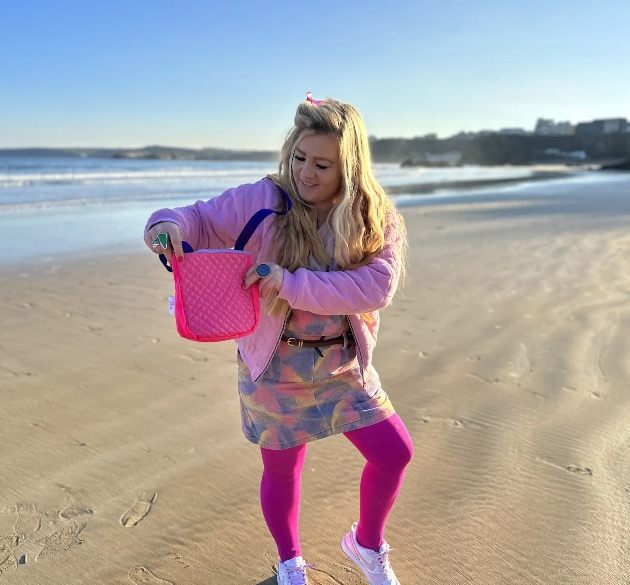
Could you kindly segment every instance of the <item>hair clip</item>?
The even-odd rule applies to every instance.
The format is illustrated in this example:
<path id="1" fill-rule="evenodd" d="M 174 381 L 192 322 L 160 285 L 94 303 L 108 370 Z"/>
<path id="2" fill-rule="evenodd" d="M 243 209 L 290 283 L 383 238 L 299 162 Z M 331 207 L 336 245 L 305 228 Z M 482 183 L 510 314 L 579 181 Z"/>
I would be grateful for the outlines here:
<path id="1" fill-rule="evenodd" d="M 314 105 L 319 105 L 325 102 L 327 100 L 315 100 L 312 98 L 312 94 L 311 92 L 307 92 L 307 95 L 306 100 L 310 102 Z"/>

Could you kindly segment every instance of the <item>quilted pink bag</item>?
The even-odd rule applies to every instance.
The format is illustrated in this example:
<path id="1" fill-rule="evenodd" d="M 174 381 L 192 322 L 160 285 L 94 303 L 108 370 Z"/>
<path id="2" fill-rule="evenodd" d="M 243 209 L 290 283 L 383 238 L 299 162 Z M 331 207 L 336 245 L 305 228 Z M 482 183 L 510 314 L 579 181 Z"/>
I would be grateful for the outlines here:
<path id="1" fill-rule="evenodd" d="M 243 276 L 253 264 L 252 256 L 243 249 L 260 223 L 271 214 L 284 215 L 292 208 L 291 200 L 285 191 L 281 190 L 287 204 L 287 210 L 283 212 L 266 209 L 259 210 L 250 219 L 239 236 L 233 249 L 195 250 L 186 242 L 182 242 L 186 260 L 179 263 L 174 255 L 172 267 L 168 265 L 165 255 L 160 255 L 160 259 L 166 268 L 173 273 L 175 284 L 174 312 L 178 334 L 185 338 L 200 342 L 215 342 L 238 338 L 251 334 L 258 325 L 260 313 L 260 301 L 257 283 L 245 291 L 242 287 Z"/>

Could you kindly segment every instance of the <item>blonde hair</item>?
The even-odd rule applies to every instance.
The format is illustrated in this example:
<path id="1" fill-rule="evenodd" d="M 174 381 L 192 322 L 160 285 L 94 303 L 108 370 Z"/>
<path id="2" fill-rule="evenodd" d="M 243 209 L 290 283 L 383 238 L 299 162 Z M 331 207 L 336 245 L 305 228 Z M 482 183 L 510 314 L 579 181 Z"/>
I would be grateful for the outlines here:
<path id="1" fill-rule="evenodd" d="M 276 228 L 284 237 L 284 244 L 280 249 L 276 262 L 291 272 L 306 265 L 310 255 L 321 265 L 329 265 L 331 260 L 317 232 L 316 221 L 311 212 L 313 206 L 301 199 L 292 172 L 292 162 L 296 146 L 304 136 L 312 134 L 330 135 L 338 141 L 341 173 L 341 186 L 327 219 L 335 240 L 334 259 L 338 270 L 349 270 L 363 265 L 384 248 L 386 229 L 394 224 L 400 235 L 400 244 L 395 247 L 403 277 L 405 272 L 406 250 L 406 233 L 403 219 L 373 175 L 367 133 L 361 116 L 353 106 L 336 100 L 327 99 L 317 105 L 305 101 L 298 106 L 293 125 L 282 147 L 278 173 L 269 177 L 287 191 L 294 206 L 289 213 L 276 219 Z M 280 313 L 286 311 L 286 304 L 271 296 L 266 307 L 269 312 Z"/>

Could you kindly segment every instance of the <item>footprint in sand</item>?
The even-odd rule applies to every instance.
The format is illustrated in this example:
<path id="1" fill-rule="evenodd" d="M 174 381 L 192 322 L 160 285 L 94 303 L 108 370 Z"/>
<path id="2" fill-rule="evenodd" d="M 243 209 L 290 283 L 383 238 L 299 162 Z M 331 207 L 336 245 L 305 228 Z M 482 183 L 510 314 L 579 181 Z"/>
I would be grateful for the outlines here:
<path id="1" fill-rule="evenodd" d="M 92 510 L 87 507 L 79 505 L 69 505 L 60 512 L 59 516 L 64 519 L 70 519 L 78 516 L 85 515 L 89 515 L 93 514 L 93 510 Z"/>
<path id="2" fill-rule="evenodd" d="M 44 546 L 37 556 L 36 560 L 44 556 L 54 556 L 64 553 L 74 543 L 81 545 L 83 541 L 77 537 L 83 530 L 87 526 L 86 522 L 79 523 L 73 522 L 62 529 L 54 532 L 50 535 L 43 538 L 38 542 Z"/>
<path id="3" fill-rule="evenodd" d="M 14 552 L 18 545 L 18 536 L 14 535 L 0 535 L 0 575 L 15 565 Z"/>
<path id="4" fill-rule="evenodd" d="M 593 474 L 592 470 L 589 468 L 579 466 L 575 465 L 568 465 L 564 467 L 565 470 L 570 472 L 575 473 L 592 476 Z"/>
<path id="5" fill-rule="evenodd" d="M 156 501 L 157 493 L 154 493 L 151 497 L 143 493 L 132 507 L 124 513 L 119 522 L 125 527 L 130 527 L 134 526 L 147 515 L 151 508 L 152 504 Z"/>
<path id="6" fill-rule="evenodd" d="M 344 581 L 340 580 L 335 577 L 330 573 L 325 570 L 321 569 L 315 567 L 311 569 L 310 579 L 310 583 L 314 585 L 344 585 Z"/>
<path id="7" fill-rule="evenodd" d="M 158 585 L 175 585 L 170 581 L 158 578 L 147 568 L 143 566 L 137 566 L 129 571 L 128 576 L 135 584 Z"/>
<path id="8" fill-rule="evenodd" d="M 20 538 L 29 536 L 36 533 L 41 528 L 41 517 L 34 504 L 26 503 L 21 503 L 16 505 L 16 510 L 18 514 L 18 518 L 15 525 L 14 530 L 16 534 Z"/>
<path id="9" fill-rule="evenodd" d="M 155 337 L 145 336 L 137 336 L 137 340 L 143 342 L 148 342 L 154 344 L 160 343 L 160 339 Z"/>

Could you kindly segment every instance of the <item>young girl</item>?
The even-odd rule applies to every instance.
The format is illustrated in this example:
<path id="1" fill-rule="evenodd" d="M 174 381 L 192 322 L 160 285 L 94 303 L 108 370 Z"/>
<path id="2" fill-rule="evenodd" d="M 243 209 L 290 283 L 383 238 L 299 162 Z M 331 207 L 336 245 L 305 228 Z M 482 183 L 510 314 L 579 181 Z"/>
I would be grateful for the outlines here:
<path id="1" fill-rule="evenodd" d="M 248 440 L 260 446 L 264 468 L 260 491 L 262 512 L 280 555 L 278 585 L 308 584 L 306 569 L 310 566 L 302 559 L 298 534 L 300 480 L 308 442 L 343 433 L 367 460 L 360 483 L 360 517 L 341 541 L 343 551 L 363 572 L 371 585 L 399 585 L 388 559 L 389 546 L 383 538 L 385 522 L 397 496 L 413 450 L 409 434 L 380 385 L 379 378 L 371 363 L 379 322 L 378 310 L 390 304 L 405 264 L 406 236 L 403 220 L 372 174 L 367 134 L 359 113 L 350 105 L 334 100 L 314 101 L 310 97 L 297 108 L 294 125 L 283 145 L 278 173 L 253 184 L 242 185 L 210 200 L 182 208 L 157 210 L 149 219 L 144 239 L 151 250 L 185 262 L 181 241 L 188 241 L 194 249 L 232 247 L 246 222 L 260 208 L 287 210 L 281 188 L 291 197 L 292 209 L 284 215 L 269 216 L 246 245 L 255 264 L 243 277 L 244 288 L 257 282 L 264 305 L 258 328 L 251 335 L 238 339 L 238 382 L 243 432 Z M 168 234 L 169 244 L 163 249 L 157 234 Z"/>

